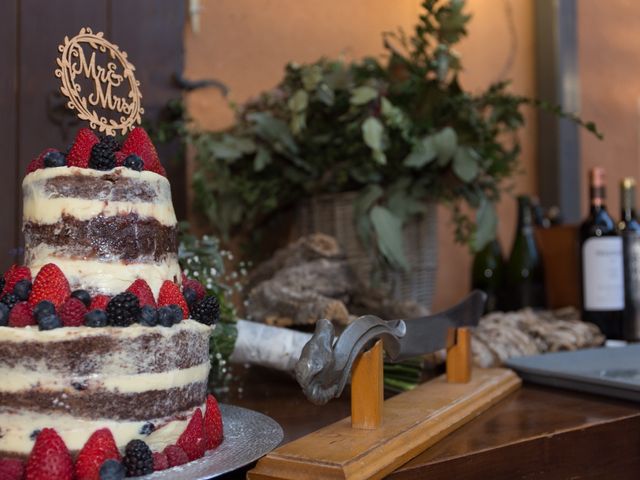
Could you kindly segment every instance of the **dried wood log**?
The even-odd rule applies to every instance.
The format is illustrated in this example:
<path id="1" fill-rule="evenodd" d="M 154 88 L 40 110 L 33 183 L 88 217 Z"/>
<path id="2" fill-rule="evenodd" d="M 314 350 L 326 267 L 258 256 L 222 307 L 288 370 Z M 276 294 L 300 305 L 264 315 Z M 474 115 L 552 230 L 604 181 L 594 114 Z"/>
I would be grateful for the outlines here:
<path id="1" fill-rule="evenodd" d="M 276 251 L 270 259 L 265 261 L 255 268 L 249 275 L 248 284 L 249 289 L 261 282 L 270 279 L 280 270 L 305 263 L 322 258 L 329 259 L 344 259 L 344 254 L 335 238 L 321 233 L 317 233 L 303 237 L 283 248 Z"/>
<path id="2" fill-rule="evenodd" d="M 554 311 L 535 311 L 528 308 L 513 312 L 495 312 L 483 317 L 473 333 L 472 349 L 475 364 L 482 367 L 498 366 L 510 357 L 518 355 L 527 355 L 566 350 L 574 350 L 602 345 L 605 338 L 595 325 L 581 321 L 577 310 L 570 308 Z"/>

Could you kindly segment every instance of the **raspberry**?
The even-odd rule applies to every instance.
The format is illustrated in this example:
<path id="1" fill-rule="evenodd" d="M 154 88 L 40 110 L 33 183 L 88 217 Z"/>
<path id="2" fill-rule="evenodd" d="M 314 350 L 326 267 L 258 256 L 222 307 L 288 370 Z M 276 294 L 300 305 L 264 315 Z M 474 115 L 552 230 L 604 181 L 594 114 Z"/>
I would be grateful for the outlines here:
<path id="1" fill-rule="evenodd" d="M 189 316 L 189 310 L 186 301 L 179 288 L 176 284 L 168 280 L 165 280 L 162 285 L 158 297 L 158 306 L 160 307 L 170 305 L 177 305 L 183 310 L 183 319 L 187 319 Z"/>
<path id="2" fill-rule="evenodd" d="M 13 264 L 9 269 L 4 275 L 5 284 L 3 292 L 6 293 L 13 293 L 14 288 L 17 283 L 23 280 L 32 280 L 30 269 L 25 266 L 20 266 Z"/>
<path id="3" fill-rule="evenodd" d="M 170 467 L 173 467 L 185 464 L 189 462 L 189 458 L 182 448 L 176 445 L 170 445 L 163 450 L 163 454 L 166 455 Z"/>
<path id="4" fill-rule="evenodd" d="M 76 166 L 74 167 L 88 168 L 91 153 L 93 146 L 99 143 L 98 137 L 88 128 L 83 128 L 78 131 L 72 147 L 67 155 L 67 164 L 69 167 Z"/>
<path id="5" fill-rule="evenodd" d="M 100 294 L 95 296 L 92 300 L 90 305 L 88 309 L 91 311 L 92 310 L 106 310 L 106 308 L 111 298 L 112 297 L 110 297 L 106 295 L 100 295 Z"/>
<path id="6" fill-rule="evenodd" d="M 37 323 L 33 315 L 32 308 L 28 303 L 23 301 L 16 304 L 9 314 L 8 326 L 20 328 L 28 326 L 36 325 Z"/>
<path id="7" fill-rule="evenodd" d="M 18 459 L 4 458 L 0 458 L 0 479 L 5 480 L 22 480 L 24 473 L 24 465 L 22 461 Z"/>
<path id="8" fill-rule="evenodd" d="M 155 452 L 151 455 L 153 456 L 154 466 L 154 471 L 158 471 L 165 470 L 169 468 L 169 462 L 167 457 L 164 453 Z"/>
<path id="9" fill-rule="evenodd" d="M 64 326 L 69 327 L 76 327 L 84 325 L 84 317 L 87 312 L 87 308 L 82 301 L 71 296 L 60 308 L 58 312 L 60 318 Z"/>
<path id="10" fill-rule="evenodd" d="M 183 291 L 188 288 L 193 289 L 196 294 L 196 300 L 202 300 L 206 295 L 206 291 L 203 285 L 199 281 L 191 279 L 184 280 L 182 285 Z"/>

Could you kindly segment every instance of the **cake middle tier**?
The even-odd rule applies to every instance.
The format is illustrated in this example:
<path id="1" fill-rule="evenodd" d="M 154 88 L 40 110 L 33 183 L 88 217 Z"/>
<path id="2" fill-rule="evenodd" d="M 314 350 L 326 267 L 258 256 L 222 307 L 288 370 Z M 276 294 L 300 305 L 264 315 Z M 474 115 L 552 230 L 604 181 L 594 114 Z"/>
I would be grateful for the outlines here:
<path id="1" fill-rule="evenodd" d="M 73 289 L 85 289 L 94 294 L 100 293 L 113 295 L 123 291 L 137 278 L 146 279 L 156 296 L 164 280 L 181 281 L 177 253 L 177 222 L 171 200 L 170 186 L 167 179 L 152 172 L 140 172 L 120 167 L 106 172 L 88 169 L 60 167 L 39 170 L 26 176 L 23 183 L 24 209 L 25 262 L 34 275 L 47 263 L 55 263 L 63 270 Z"/>

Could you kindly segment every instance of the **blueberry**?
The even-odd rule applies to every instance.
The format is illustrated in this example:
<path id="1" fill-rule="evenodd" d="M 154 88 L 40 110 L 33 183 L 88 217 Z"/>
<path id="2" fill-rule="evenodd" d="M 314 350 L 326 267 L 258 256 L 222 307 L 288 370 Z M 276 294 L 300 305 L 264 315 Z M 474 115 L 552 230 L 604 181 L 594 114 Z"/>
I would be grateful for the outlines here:
<path id="1" fill-rule="evenodd" d="M 31 281 L 27 279 L 23 279 L 15 284 L 14 289 L 14 294 L 22 301 L 27 301 L 31 292 L 32 286 Z"/>
<path id="2" fill-rule="evenodd" d="M 183 295 L 188 305 L 190 306 L 196 302 L 197 300 L 197 294 L 195 290 L 191 288 L 188 287 L 183 290 Z"/>
<path id="3" fill-rule="evenodd" d="M 78 289 L 80 290 L 76 290 L 71 293 L 71 297 L 73 297 L 81 301 L 87 308 L 90 306 L 91 302 L 91 296 L 86 290 Z"/>
<path id="4" fill-rule="evenodd" d="M 94 328 L 107 326 L 108 322 L 108 318 L 105 311 L 96 309 L 89 312 L 85 314 L 84 319 L 84 324 L 89 327 L 94 327 Z"/>
<path id="5" fill-rule="evenodd" d="M 33 311 L 33 314 L 36 321 L 40 321 L 40 318 L 48 315 L 52 315 L 56 313 L 55 307 L 53 303 L 47 300 L 43 300 L 37 304 Z"/>
<path id="6" fill-rule="evenodd" d="M 31 440 L 35 441 L 37 437 L 41 432 L 41 430 L 40 429 L 36 429 L 31 432 L 30 437 Z"/>
<path id="7" fill-rule="evenodd" d="M 49 168 L 56 167 L 61 167 L 66 165 L 66 156 L 62 153 L 58 151 L 52 151 L 45 154 L 44 159 L 44 163 L 45 167 Z"/>
<path id="8" fill-rule="evenodd" d="M 147 422 L 142 426 L 140 430 L 140 434 L 145 435 L 149 435 L 155 430 L 155 426 L 152 422 Z"/>
<path id="9" fill-rule="evenodd" d="M 148 305 L 144 305 L 146 306 L 141 307 L 141 311 L 139 317 L 138 322 L 142 325 L 153 327 L 157 325 L 158 321 L 158 312 L 155 307 Z"/>
<path id="10" fill-rule="evenodd" d="M 39 330 L 49 330 L 56 329 L 62 327 L 62 322 L 60 318 L 55 314 L 50 314 L 42 316 L 38 319 Z"/>
<path id="11" fill-rule="evenodd" d="M 138 155 L 132 154 L 125 158 L 123 165 L 128 168 L 133 169 L 131 170 L 141 171 L 143 170 L 144 164 L 142 160 Z"/>
<path id="12" fill-rule="evenodd" d="M 122 463 L 114 459 L 106 459 L 102 464 L 99 470 L 99 476 L 100 480 L 121 480 L 125 478 L 125 469 Z"/>
<path id="13" fill-rule="evenodd" d="M 175 324 L 181 322 L 183 315 L 182 309 L 177 305 L 168 305 L 161 307 L 158 311 L 158 323 L 162 326 L 166 327 L 170 327 Z"/>
<path id="14" fill-rule="evenodd" d="M 10 310 L 8 306 L 3 303 L 0 303 L 0 326 L 7 326 L 8 324 L 8 320 L 10 312 Z"/>

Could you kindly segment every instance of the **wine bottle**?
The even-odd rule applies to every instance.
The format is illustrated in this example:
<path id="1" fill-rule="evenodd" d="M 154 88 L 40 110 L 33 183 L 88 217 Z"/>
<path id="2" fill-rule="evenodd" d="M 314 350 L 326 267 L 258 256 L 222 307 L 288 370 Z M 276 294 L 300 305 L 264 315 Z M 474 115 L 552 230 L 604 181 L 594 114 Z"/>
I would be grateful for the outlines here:
<path id="1" fill-rule="evenodd" d="M 604 171 L 601 167 L 590 170 L 590 213 L 580 227 L 580 241 L 582 288 L 582 319 L 597 325 L 607 337 L 619 339 L 623 337 L 624 295 L 623 251 L 622 238 L 618 235 L 615 224 L 605 208 L 605 194 Z"/>
<path id="2" fill-rule="evenodd" d="M 620 187 L 621 199 L 621 217 L 618 227 L 623 243 L 623 258 L 625 302 L 623 325 L 623 331 L 625 339 L 631 341 L 640 341 L 640 226 L 635 213 L 635 179 L 627 177 L 622 180 Z"/>
<path id="3" fill-rule="evenodd" d="M 505 293 L 503 305 L 505 310 L 515 310 L 525 307 L 537 307 L 544 308 L 546 304 L 544 281 L 544 270 L 542 261 L 534 235 L 531 203 L 528 196 L 518 196 L 518 222 L 514 242 L 505 270 Z"/>
<path id="4" fill-rule="evenodd" d="M 494 239 L 475 255 L 472 267 L 472 288 L 481 290 L 485 292 L 487 296 L 484 313 L 488 313 L 497 310 L 500 303 L 499 296 L 502 290 L 504 283 L 504 261 L 500 245 L 497 239 Z"/>

